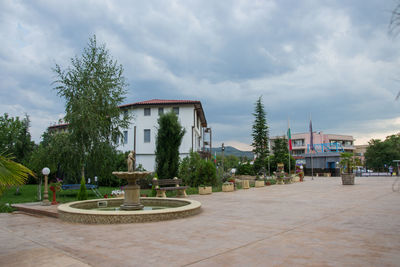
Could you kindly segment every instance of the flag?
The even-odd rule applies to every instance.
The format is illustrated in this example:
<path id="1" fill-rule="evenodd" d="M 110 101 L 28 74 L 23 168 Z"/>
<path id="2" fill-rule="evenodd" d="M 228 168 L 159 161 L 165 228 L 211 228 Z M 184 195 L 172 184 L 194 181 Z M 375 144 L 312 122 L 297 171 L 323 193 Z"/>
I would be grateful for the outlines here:
<path id="1" fill-rule="evenodd" d="M 290 151 L 292 151 L 292 147 L 291 132 L 290 127 L 289 125 L 287 133 L 288 139 L 289 152 Z"/>
<path id="2" fill-rule="evenodd" d="M 310 123 L 309 127 L 310 133 L 310 150 L 312 151 L 314 150 L 313 137 L 312 122 L 310 117 Z"/>
<path id="3" fill-rule="evenodd" d="M 217 162 L 216 152 L 215 151 L 214 160 L 215 165 Z"/>

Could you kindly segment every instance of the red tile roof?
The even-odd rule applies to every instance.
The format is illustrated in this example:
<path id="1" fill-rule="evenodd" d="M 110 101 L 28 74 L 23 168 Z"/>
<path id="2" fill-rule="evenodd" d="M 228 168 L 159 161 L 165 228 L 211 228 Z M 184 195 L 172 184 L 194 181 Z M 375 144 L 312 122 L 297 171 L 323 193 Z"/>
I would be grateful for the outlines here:
<path id="1" fill-rule="evenodd" d="M 194 105 L 198 113 L 203 127 L 207 127 L 207 123 L 203 109 L 200 101 L 194 100 L 169 100 L 157 99 L 153 99 L 151 100 L 144 101 L 118 106 L 121 108 L 127 108 L 136 106 L 157 105 L 180 105 L 185 104 Z"/>
<path id="2" fill-rule="evenodd" d="M 207 122 L 205 118 L 204 112 L 200 101 L 194 100 L 171 100 L 157 99 L 153 99 L 151 100 L 137 102 L 129 104 L 120 105 L 119 108 L 127 108 L 136 106 L 147 105 L 171 105 L 188 104 L 195 105 L 195 109 L 200 113 L 198 113 L 200 117 L 202 124 L 203 127 L 207 127 Z M 66 123 L 64 124 L 54 125 L 49 127 L 50 129 L 67 127 L 69 125 Z"/>
<path id="3" fill-rule="evenodd" d="M 139 105 L 163 105 L 168 104 L 166 105 L 183 104 L 200 104 L 200 101 L 190 100 L 169 100 L 157 99 L 154 99 L 150 100 L 132 103 L 119 106 L 121 108 Z"/>

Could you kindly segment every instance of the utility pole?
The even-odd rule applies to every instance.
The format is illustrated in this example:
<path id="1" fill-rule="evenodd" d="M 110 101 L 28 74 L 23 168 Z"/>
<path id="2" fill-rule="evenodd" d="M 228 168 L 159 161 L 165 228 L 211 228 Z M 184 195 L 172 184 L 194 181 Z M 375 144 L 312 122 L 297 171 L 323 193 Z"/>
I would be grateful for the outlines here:
<path id="1" fill-rule="evenodd" d="M 225 151 L 224 143 L 222 143 L 222 150 L 221 148 L 222 152 L 222 173 L 224 173 L 224 149 Z"/>

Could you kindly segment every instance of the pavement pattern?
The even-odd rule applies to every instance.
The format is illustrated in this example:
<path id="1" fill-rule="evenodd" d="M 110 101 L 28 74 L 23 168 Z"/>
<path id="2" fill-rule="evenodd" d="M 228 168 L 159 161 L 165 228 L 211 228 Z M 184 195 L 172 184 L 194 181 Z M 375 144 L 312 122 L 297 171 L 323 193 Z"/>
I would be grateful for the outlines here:
<path id="1" fill-rule="evenodd" d="M 356 177 L 356 185 L 342 187 L 340 177 L 320 177 L 313 179 L 307 176 L 305 182 L 286 185 L 277 185 L 225 193 L 221 192 L 206 196 L 194 195 L 188 197 L 202 202 L 202 213 L 192 217 L 169 221 L 134 224 L 104 225 L 88 225 L 68 223 L 50 217 L 20 213 L 0 214 L 0 266 L 400 266 L 400 193 L 392 191 L 392 185 L 396 177 Z"/>

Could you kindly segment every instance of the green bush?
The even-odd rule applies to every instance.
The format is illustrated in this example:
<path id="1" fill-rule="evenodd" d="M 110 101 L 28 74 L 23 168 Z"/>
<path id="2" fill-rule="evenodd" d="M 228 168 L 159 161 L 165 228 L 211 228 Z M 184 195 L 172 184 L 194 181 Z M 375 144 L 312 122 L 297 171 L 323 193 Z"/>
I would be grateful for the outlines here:
<path id="1" fill-rule="evenodd" d="M 276 179 L 265 179 L 265 182 L 270 184 L 271 185 L 277 184 L 276 183 Z"/>
<path id="2" fill-rule="evenodd" d="M 196 169 L 197 185 L 198 186 L 202 184 L 208 186 L 212 186 L 217 184 L 216 168 L 215 166 L 211 161 L 201 160 L 197 170 Z"/>
<path id="3" fill-rule="evenodd" d="M 243 163 L 239 165 L 237 172 L 240 175 L 254 175 L 254 170 L 253 165 L 251 165 L 248 161 L 247 163 Z"/>
<path id="4" fill-rule="evenodd" d="M 4 204 L 0 204 L 0 213 L 9 213 L 14 211 L 15 209 L 11 207 L 8 203 Z"/>
<path id="5" fill-rule="evenodd" d="M 179 176 L 187 186 L 188 185 L 192 187 L 197 187 L 200 185 L 212 185 L 214 186 L 218 184 L 216 172 L 216 168 L 213 162 L 202 159 L 198 153 L 194 152 L 190 152 L 190 156 L 183 159 L 180 165 L 179 170 Z"/>
<path id="6" fill-rule="evenodd" d="M 82 176 L 80 189 L 77 195 L 77 199 L 80 200 L 87 200 L 88 196 L 85 183 L 85 178 L 83 177 Z"/>

